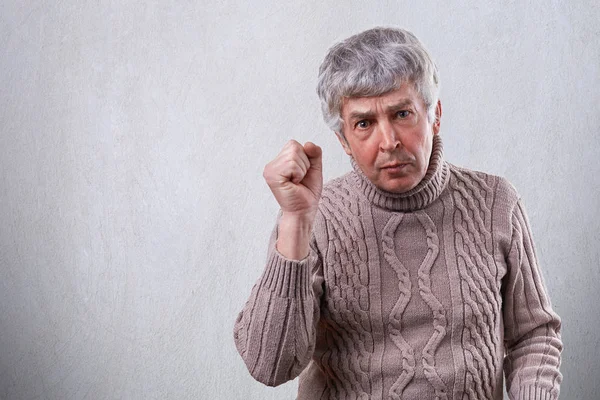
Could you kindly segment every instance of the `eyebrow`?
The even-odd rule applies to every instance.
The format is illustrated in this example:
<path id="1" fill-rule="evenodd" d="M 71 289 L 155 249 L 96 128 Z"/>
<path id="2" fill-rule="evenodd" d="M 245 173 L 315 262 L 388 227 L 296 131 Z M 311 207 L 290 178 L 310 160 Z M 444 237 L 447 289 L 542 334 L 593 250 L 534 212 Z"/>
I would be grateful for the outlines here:
<path id="1" fill-rule="evenodd" d="M 386 111 L 389 112 L 393 111 L 397 111 L 406 107 L 406 106 L 413 105 L 413 104 L 412 100 L 408 99 L 402 99 L 396 103 L 386 107 Z"/>
<path id="2" fill-rule="evenodd" d="M 354 120 L 371 119 L 376 114 L 370 111 L 355 111 L 351 113 L 350 112 L 349 118 L 350 120 Z"/>
<path id="3" fill-rule="evenodd" d="M 371 111 L 362 111 L 354 111 L 349 114 L 349 120 L 355 120 L 370 119 L 374 117 L 375 113 Z M 409 99 L 400 99 L 397 103 L 390 105 L 385 108 L 386 112 L 388 113 L 400 110 L 408 105 L 412 105 L 414 103 Z"/>

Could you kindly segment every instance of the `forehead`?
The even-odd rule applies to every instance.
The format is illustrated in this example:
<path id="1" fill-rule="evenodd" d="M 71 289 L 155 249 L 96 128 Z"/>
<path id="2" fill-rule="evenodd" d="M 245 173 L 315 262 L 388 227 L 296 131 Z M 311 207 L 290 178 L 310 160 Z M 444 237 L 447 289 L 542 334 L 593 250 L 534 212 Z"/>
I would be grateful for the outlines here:
<path id="1" fill-rule="evenodd" d="M 378 96 L 360 97 L 344 97 L 342 101 L 341 114 L 342 118 L 350 117 L 353 114 L 360 114 L 384 112 L 388 109 L 400 106 L 412 106 L 420 109 L 424 109 L 424 103 L 421 96 L 417 91 L 412 83 L 403 83 L 399 88 Z"/>

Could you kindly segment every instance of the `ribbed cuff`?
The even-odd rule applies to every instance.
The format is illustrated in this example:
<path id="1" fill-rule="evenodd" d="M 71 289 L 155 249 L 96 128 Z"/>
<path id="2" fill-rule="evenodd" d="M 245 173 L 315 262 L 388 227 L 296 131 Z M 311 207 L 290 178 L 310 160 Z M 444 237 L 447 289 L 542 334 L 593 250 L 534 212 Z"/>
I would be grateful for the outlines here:
<path id="1" fill-rule="evenodd" d="M 542 388 L 534 386 L 525 386 L 520 388 L 519 392 L 520 394 L 518 398 L 520 400 L 554 400 L 559 398 L 549 390 Z"/>
<path id="2" fill-rule="evenodd" d="M 271 253 L 268 258 L 266 267 L 261 280 L 263 287 L 267 288 L 275 294 L 280 297 L 298 298 L 307 296 L 310 290 L 311 272 L 311 268 L 317 259 L 312 249 L 307 257 L 300 261 L 287 259 L 275 249 Z"/>

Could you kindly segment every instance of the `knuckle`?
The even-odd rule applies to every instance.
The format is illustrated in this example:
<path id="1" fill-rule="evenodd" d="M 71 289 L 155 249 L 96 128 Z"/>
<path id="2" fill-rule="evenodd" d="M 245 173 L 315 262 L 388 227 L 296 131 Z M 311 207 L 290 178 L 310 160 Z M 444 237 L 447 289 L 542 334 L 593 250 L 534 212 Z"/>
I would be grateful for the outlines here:
<path id="1" fill-rule="evenodd" d="M 271 182 L 273 179 L 274 170 L 271 162 L 264 167 L 262 175 L 264 179 L 268 182 Z"/>
<path id="2" fill-rule="evenodd" d="M 290 142 L 290 146 L 293 151 L 296 152 L 297 152 L 303 149 L 303 147 L 300 143 L 295 140 L 291 140 Z"/>
<path id="3" fill-rule="evenodd" d="M 288 141 L 284 147 L 284 149 L 293 149 L 297 146 L 298 142 L 293 139 L 292 139 Z"/>

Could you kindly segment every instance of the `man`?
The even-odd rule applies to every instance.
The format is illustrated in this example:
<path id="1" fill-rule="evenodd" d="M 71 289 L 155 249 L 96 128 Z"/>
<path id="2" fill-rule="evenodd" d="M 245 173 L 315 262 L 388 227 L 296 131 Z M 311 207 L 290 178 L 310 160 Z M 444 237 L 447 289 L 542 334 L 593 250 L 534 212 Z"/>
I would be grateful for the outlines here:
<path id="1" fill-rule="evenodd" d="M 562 376 L 559 371 L 561 349 L 559 317 L 553 312 L 539 270 L 526 214 L 516 190 L 503 178 L 454 166 L 444 160 L 440 130 L 442 107 L 438 97 L 438 71 L 426 50 L 413 34 L 400 29 L 376 28 L 351 37 L 331 48 L 320 68 L 318 91 L 324 116 L 351 160 L 353 171 L 322 186 L 321 149 L 314 144 L 290 141 L 264 171 L 264 177 L 282 209 L 270 243 L 267 266 L 235 324 L 235 343 L 253 378 L 273 387 L 300 376 L 298 399 L 502 399 L 503 371 L 507 380 L 507 391 L 511 399 L 557 399 Z"/>

